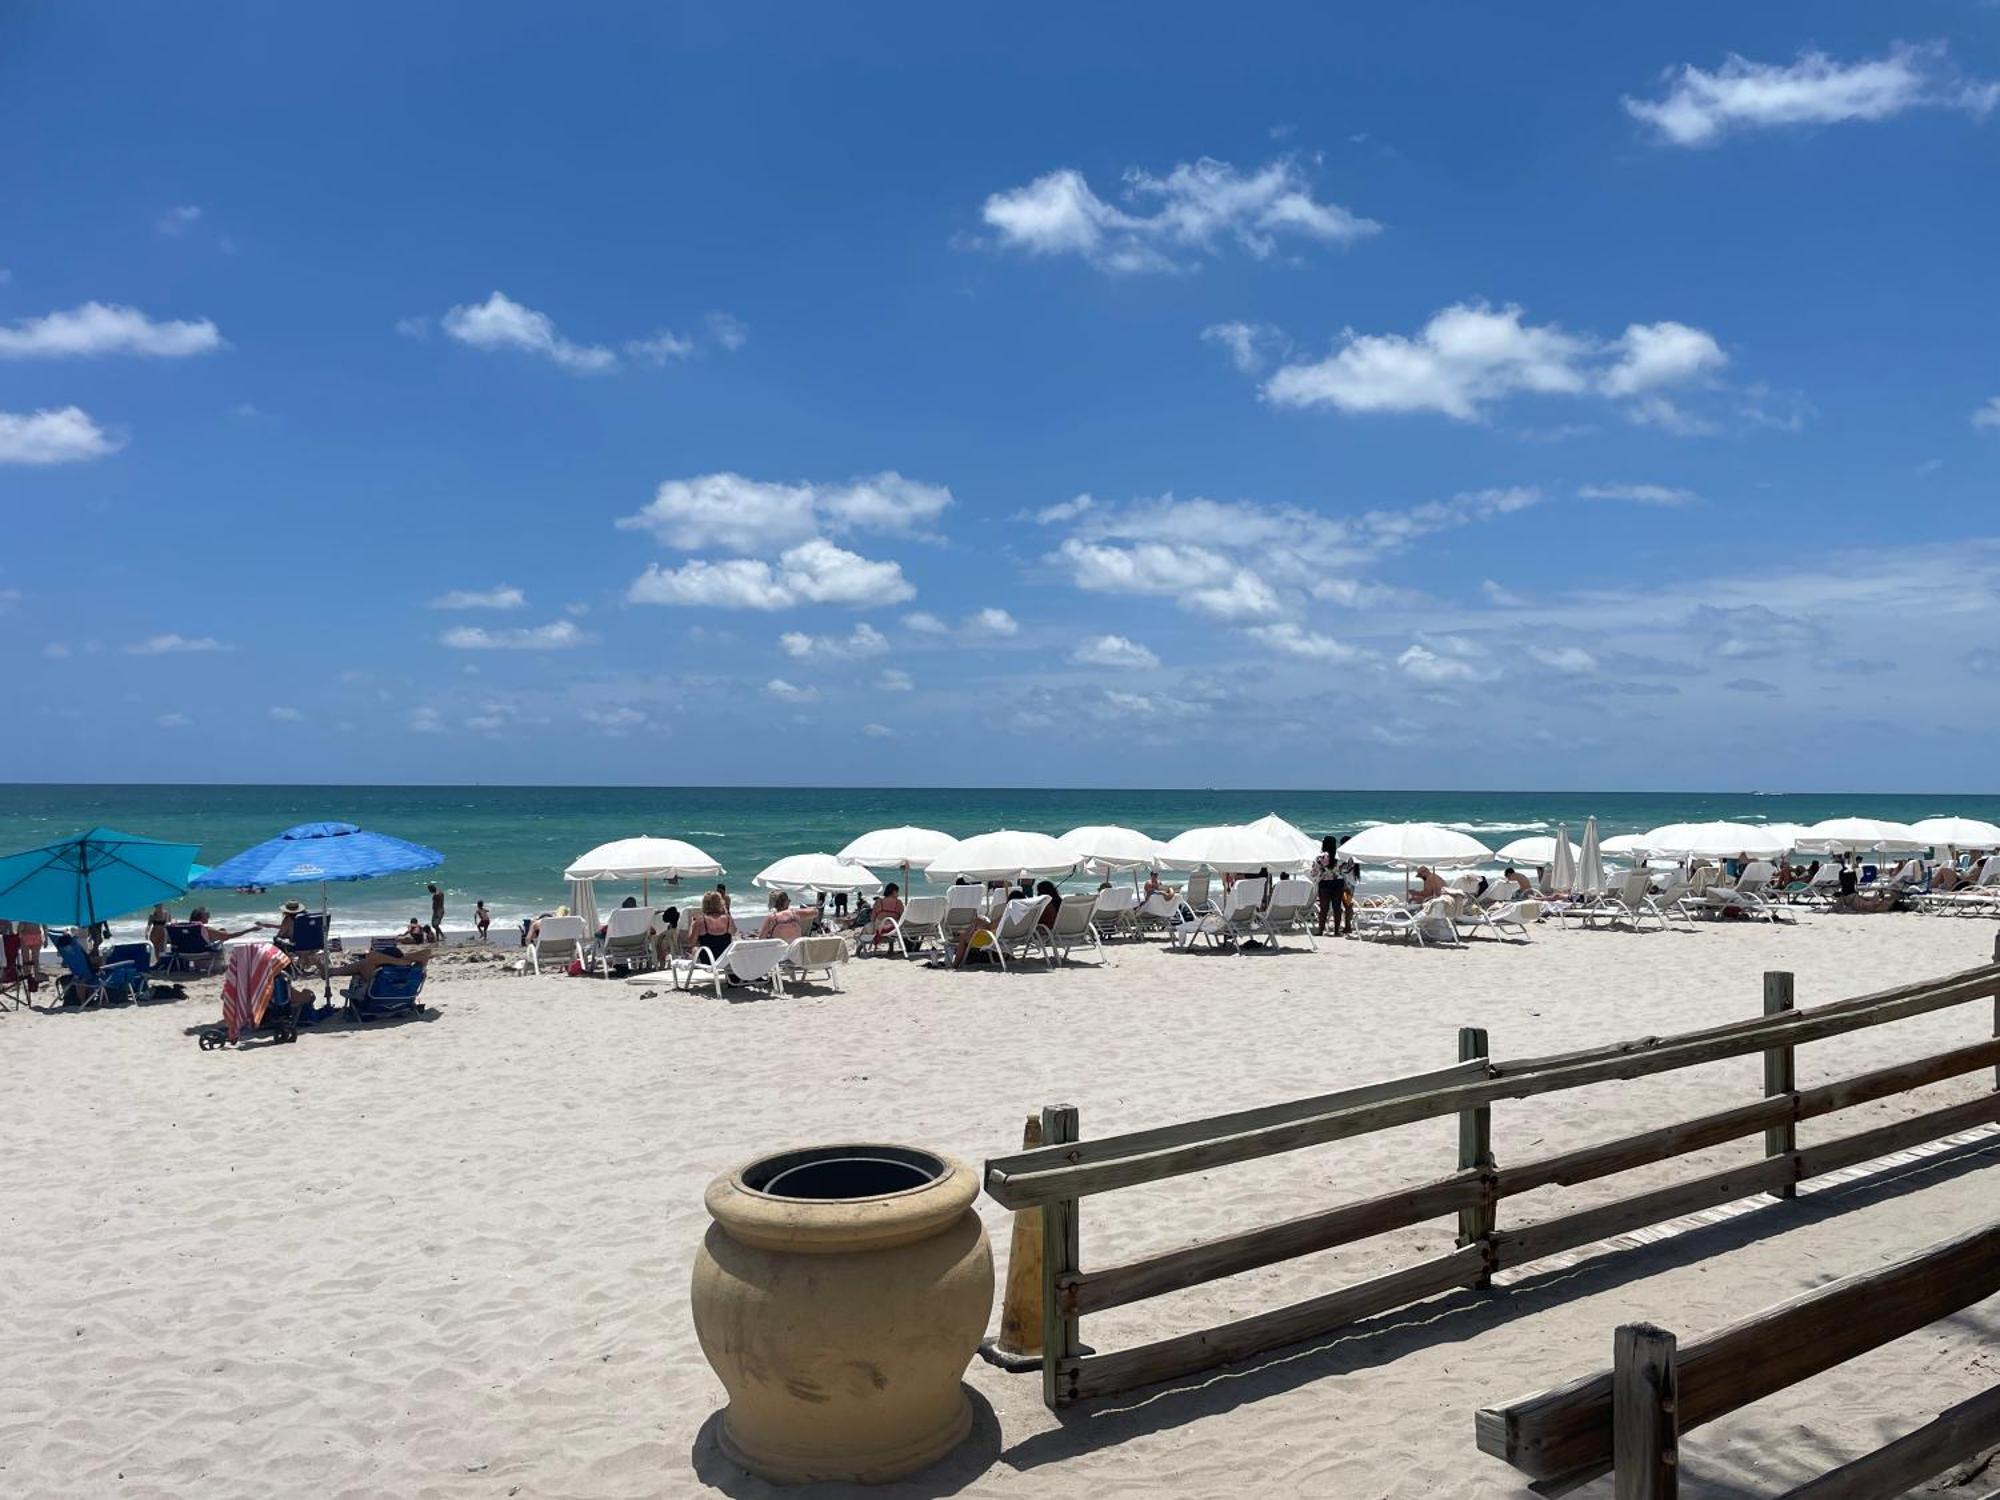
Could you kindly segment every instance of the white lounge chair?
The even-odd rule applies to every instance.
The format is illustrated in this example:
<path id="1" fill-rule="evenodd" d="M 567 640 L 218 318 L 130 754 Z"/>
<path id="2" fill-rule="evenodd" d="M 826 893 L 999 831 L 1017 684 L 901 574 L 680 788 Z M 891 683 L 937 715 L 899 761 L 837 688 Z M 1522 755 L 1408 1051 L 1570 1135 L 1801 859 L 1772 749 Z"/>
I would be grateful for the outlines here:
<path id="1" fill-rule="evenodd" d="M 1177 902 L 1162 892 L 1155 892 L 1144 899 L 1135 912 L 1132 925 L 1135 936 L 1143 937 L 1148 931 L 1157 930 L 1170 934 L 1176 917 Z"/>
<path id="2" fill-rule="evenodd" d="M 583 918 L 576 916 L 540 918 L 536 939 L 529 947 L 528 959 L 533 973 L 540 974 L 545 960 L 565 971 L 571 961 L 588 963 L 586 947 L 587 935 Z"/>
<path id="3" fill-rule="evenodd" d="M 1096 919 L 1104 897 L 1115 892 L 1096 892 L 1064 896 L 1053 921 L 1043 934 L 1044 948 L 1052 962 L 1067 962 L 1073 949 L 1084 944 L 1094 951 L 1100 964 L 1106 959 L 1096 926 Z"/>
<path id="4" fill-rule="evenodd" d="M 1211 875 L 1205 871 L 1191 874 L 1181 895 L 1181 899 L 1198 914 L 1211 909 Z"/>
<path id="5" fill-rule="evenodd" d="M 1140 893 L 1132 887 L 1115 886 L 1096 893 L 1092 925 L 1099 941 L 1119 936 L 1136 936 Z"/>
<path id="6" fill-rule="evenodd" d="M 832 935 L 802 937 L 792 940 L 782 961 L 782 974 L 786 980 L 801 981 L 813 975 L 823 975 L 827 983 L 836 990 L 840 990 L 836 972 L 838 967 L 846 963 L 850 956 L 846 939 Z"/>
<path id="7" fill-rule="evenodd" d="M 1010 953 L 1018 960 L 1040 948 L 1046 962 L 1048 952 L 1045 934 L 1037 923 L 1049 900 L 1045 895 L 1009 900 L 1001 910 L 996 925 L 988 934 L 990 950 L 994 952 L 1003 971 Z"/>
<path id="8" fill-rule="evenodd" d="M 1221 911 L 1204 911 L 1186 902 L 1193 915 L 1176 920 L 1170 934 L 1173 947 L 1191 948 L 1198 942 L 1205 942 L 1212 946 L 1237 945 L 1254 934 L 1261 919 L 1261 907 L 1265 884 L 1260 878 L 1239 879 L 1229 888 Z"/>
<path id="9" fill-rule="evenodd" d="M 1538 900 L 1530 898 L 1507 902 L 1486 912 L 1487 922 L 1499 933 L 1513 928 L 1524 941 L 1529 938 L 1529 927 L 1540 919 L 1543 904 Z"/>
<path id="10" fill-rule="evenodd" d="M 1971 884 L 1959 886 L 1949 891 L 1932 890 L 1919 899 L 1919 909 L 1935 914 L 1978 915 L 2000 909 L 2000 854 L 1993 854 L 1984 860 Z"/>
<path id="11" fill-rule="evenodd" d="M 1314 908 L 1315 891 L 1311 882 L 1295 879 L 1281 879 L 1275 883 L 1269 901 L 1258 919 L 1257 926 L 1274 948 L 1282 946 L 1279 941 L 1280 934 L 1295 933 L 1304 936 L 1309 947 L 1315 951 L 1317 947 L 1311 927 L 1311 919 Z"/>
<path id="12" fill-rule="evenodd" d="M 1430 898 L 1414 915 L 1414 930 L 1417 941 L 1424 946 L 1463 947 L 1463 943 L 1458 934 L 1456 925 L 1457 903 L 1450 894 Z"/>
<path id="13" fill-rule="evenodd" d="M 646 909 L 621 907 L 611 911 L 606 918 L 606 931 L 597 955 L 597 965 L 603 977 L 610 978 L 613 965 L 636 971 L 656 967 L 656 960 L 651 930 L 654 913 Z"/>
<path id="14" fill-rule="evenodd" d="M 908 897 L 903 913 L 894 920 L 889 942 L 894 950 L 906 957 L 919 953 L 928 945 L 944 942 L 948 898 L 943 895 L 924 895 Z"/>
<path id="15" fill-rule="evenodd" d="M 782 939 L 737 939 L 732 941 L 718 958 L 699 950 L 676 969 L 684 975 L 686 987 L 693 988 L 697 984 L 711 984 L 718 999 L 723 997 L 726 985 L 764 986 L 774 998 L 783 995 L 783 962 L 792 944 Z"/>

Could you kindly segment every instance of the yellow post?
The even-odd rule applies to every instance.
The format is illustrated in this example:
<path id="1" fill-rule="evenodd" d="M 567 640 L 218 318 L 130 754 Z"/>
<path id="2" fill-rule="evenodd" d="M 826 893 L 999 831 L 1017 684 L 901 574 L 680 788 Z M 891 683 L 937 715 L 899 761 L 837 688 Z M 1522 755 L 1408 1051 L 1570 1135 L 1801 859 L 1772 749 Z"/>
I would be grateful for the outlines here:
<path id="1" fill-rule="evenodd" d="M 1041 1362 L 1043 1317 L 1042 1301 L 1043 1237 L 1041 1208 L 1020 1209 L 1014 1216 L 999 1335 L 982 1347 L 982 1352 L 991 1362 L 1012 1369 L 1036 1368 Z M 1040 1115 L 1027 1116 L 1023 1134 L 1023 1149 L 1037 1148 L 1044 1143 Z"/>

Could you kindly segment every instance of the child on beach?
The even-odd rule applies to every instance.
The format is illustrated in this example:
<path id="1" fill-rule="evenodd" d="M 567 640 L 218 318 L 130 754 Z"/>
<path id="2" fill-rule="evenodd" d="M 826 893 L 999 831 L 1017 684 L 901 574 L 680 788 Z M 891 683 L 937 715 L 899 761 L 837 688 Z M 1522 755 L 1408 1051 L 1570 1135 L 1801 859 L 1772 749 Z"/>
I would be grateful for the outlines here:
<path id="1" fill-rule="evenodd" d="M 474 921 L 479 942 L 483 943 L 487 942 L 491 916 L 482 898 L 475 903 Z"/>

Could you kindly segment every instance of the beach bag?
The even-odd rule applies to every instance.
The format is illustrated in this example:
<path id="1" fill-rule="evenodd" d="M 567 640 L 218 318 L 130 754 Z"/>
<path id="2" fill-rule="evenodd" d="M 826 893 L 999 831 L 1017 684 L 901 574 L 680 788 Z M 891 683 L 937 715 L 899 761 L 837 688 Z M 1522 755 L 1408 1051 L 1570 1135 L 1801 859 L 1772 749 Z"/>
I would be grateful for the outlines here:
<path id="1" fill-rule="evenodd" d="M 577 958 L 572 958 L 568 965 L 567 972 L 570 977 L 581 977 L 585 971 L 582 961 Z"/>

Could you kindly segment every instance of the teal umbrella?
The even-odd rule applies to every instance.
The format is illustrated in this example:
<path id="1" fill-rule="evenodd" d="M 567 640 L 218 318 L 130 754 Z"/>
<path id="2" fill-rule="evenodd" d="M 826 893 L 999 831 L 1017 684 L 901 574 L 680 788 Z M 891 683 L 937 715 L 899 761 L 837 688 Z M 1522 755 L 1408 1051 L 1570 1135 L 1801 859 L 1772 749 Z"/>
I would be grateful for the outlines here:
<path id="1" fill-rule="evenodd" d="M 160 841 L 99 827 L 77 836 L 0 858 L 0 919 L 56 926 L 86 926 L 186 894 L 198 846 Z"/>

